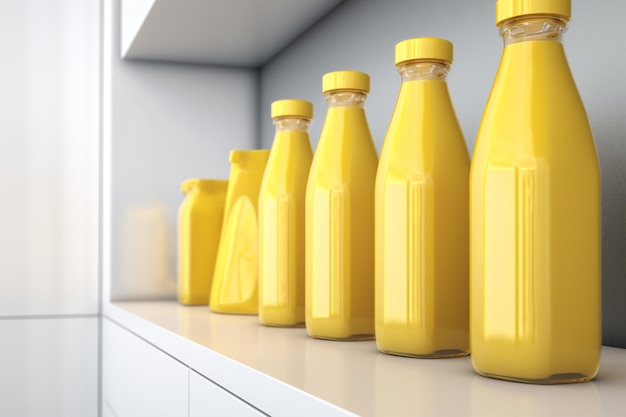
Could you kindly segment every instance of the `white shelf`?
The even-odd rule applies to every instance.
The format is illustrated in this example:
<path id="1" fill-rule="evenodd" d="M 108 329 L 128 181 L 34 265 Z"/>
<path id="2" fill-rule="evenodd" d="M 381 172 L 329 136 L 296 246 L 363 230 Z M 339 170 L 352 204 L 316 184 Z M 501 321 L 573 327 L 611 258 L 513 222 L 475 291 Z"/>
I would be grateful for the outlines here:
<path id="1" fill-rule="evenodd" d="M 215 315 L 206 307 L 184 307 L 175 302 L 122 302 L 106 305 L 104 315 L 259 409 L 273 416 L 345 416 L 355 414 L 363 416 L 499 416 L 512 415 L 552 416 L 561 415 L 586 417 L 620 415 L 626 408 L 626 349 L 603 347 L 600 372 L 597 378 L 587 383 L 550 386 L 527 385 L 483 378 L 474 372 L 469 358 L 424 360 L 396 357 L 379 353 L 374 342 L 334 342 L 313 339 L 307 336 L 305 329 L 281 329 L 261 326 L 256 316 Z"/>
<path id="2" fill-rule="evenodd" d="M 202 0 L 122 0 L 121 21 L 121 49 L 123 58 L 252 67 L 261 65 L 323 16 L 339 4 L 342 0 Z"/>

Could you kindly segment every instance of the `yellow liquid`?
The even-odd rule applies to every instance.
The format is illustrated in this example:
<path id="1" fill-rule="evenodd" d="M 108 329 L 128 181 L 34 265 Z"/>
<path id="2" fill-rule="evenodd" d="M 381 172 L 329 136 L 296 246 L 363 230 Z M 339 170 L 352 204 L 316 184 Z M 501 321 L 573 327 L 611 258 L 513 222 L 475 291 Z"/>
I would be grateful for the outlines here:
<path id="1" fill-rule="evenodd" d="M 471 233 L 471 349 L 473 365 L 477 372 L 486 376 L 532 383 L 557 383 L 589 380 L 597 374 L 601 346 L 600 239 L 600 189 L 599 166 L 590 126 L 568 66 L 562 45 L 554 41 L 525 41 L 506 46 L 494 85 L 479 130 L 471 171 L 470 187 Z"/>
<path id="2" fill-rule="evenodd" d="M 305 321 L 304 305 L 305 259 L 305 193 L 312 157 L 312 152 L 308 133 L 297 131 L 277 131 L 272 149 L 262 183 L 259 200 L 259 293 L 260 297 L 259 318 L 262 324 L 274 326 L 303 326 Z"/>
<path id="3" fill-rule="evenodd" d="M 306 194 L 306 325 L 308 335 L 319 338 L 341 340 L 372 339 L 374 335 L 374 186 L 377 164 L 377 157 L 363 108 L 331 107 L 328 111 L 311 168 Z"/>
<path id="4" fill-rule="evenodd" d="M 385 139 L 376 181 L 376 338 L 379 349 L 386 353 L 418 357 L 440 357 L 463 356 L 469 353 L 469 319 L 468 198 L 469 158 L 466 146 L 450 100 L 446 82 L 438 80 L 415 80 L 403 82 L 394 114 Z"/>
<path id="5" fill-rule="evenodd" d="M 210 180 L 192 180 L 183 183 L 184 193 L 188 195 L 179 210 L 179 256 L 178 299 L 180 303 L 188 305 L 206 305 L 209 300 L 216 257 L 222 225 L 226 193 L 228 181 Z M 198 181 L 203 181 L 200 185 Z"/>
<path id="6" fill-rule="evenodd" d="M 210 309 L 216 312 L 238 314 L 258 314 L 258 223 L 257 212 L 260 186 L 269 154 L 269 150 L 236 151 L 230 153 L 231 170 L 225 207 L 224 220 L 216 262 L 213 282 L 210 299 Z"/>

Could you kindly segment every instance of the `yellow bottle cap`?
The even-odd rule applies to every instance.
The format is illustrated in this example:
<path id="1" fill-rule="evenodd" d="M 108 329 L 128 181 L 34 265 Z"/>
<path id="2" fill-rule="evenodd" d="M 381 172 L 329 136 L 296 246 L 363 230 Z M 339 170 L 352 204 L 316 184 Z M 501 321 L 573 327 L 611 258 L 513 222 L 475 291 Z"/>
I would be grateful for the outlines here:
<path id="1" fill-rule="evenodd" d="M 271 117 L 274 118 L 287 116 L 307 118 L 310 119 L 313 117 L 313 104 L 307 101 L 295 99 L 285 99 L 274 101 L 271 106 Z"/>
<path id="2" fill-rule="evenodd" d="M 414 60 L 429 60 L 442 61 L 451 64 L 453 60 L 453 47 L 452 43 L 446 40 L 437 38 L 413 38 L 398 43 L 395 48 L 395 65 Z"/>
<path id="3" fill-rule="evenodd" d="M 556 15 L 565 19 L 569 20 L 571 16 L 571 0 L 497 0 L 496 5 L 496 25 L 500 25 L 503 21 L 514 17 L 528 15 Z"/>
<path id="4" fill-rule="evenodd" d="M 369 93 L 370 87 L 370 76 L 364 73 L 355 71 L 337 71 L 328 73 L 323 76 L 323 93 L 329 92 L 335 90 L 357 90 Z"/>

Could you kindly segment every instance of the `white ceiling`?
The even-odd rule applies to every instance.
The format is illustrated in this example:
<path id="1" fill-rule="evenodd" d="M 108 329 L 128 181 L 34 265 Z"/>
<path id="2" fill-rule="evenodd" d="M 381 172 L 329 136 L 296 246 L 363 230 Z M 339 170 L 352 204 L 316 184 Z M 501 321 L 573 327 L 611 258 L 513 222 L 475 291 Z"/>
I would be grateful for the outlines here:
<path id="1" fill-rule="evenodd" d="M 343 0 L 122 0 L 122 58 L 143 59 L 221 65 L 256 67 L 265 62 Z"/>

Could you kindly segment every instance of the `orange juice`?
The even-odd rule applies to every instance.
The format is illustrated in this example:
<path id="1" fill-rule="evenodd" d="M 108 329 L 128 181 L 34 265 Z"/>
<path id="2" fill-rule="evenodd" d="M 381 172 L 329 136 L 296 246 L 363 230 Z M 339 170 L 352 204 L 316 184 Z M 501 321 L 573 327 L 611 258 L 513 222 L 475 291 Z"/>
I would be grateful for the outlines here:
<path id="1" fill-rule="evenodd" d="M 469 351 L 469 317 L 468 202 L 469 154 L 448 93 L 446 78 L 452 58 L 452 44 L 444 39 L 419 38 L 403 41 L 396 46 L 396 64 L 403 80 L 393 116 L 386 135 L 376 179 L 376 341 L 381 352 L 414 357 L 446 357 L 467 355 Z"/>
<path id="2" fill-rule="evenodd" d="M 329 107 L 313 160 L 306 190 L 306 271 L 305 312 L 307 333 L 312 337 L 339 340 L 372 339 L 374 335 L 374 186 L 377 164 L 377 156 L 363 107 L 369 88 L 369 75 L 348 70 L 326 74 L 323 79 L 323 88 Z"/>
<path id="3" fill-rule="evenodd" d="M 313 107 L 311 103 L 301 100 L 279 100 L 272 103 L 272 116 L 276 131 L 274 141 L 263 179 L 259 197 L 259 318 L 263 325 L 291 327 L 304 325 L 305 237 L 305 193 L 312 157 L 312 152 L 308 131 L 313 113 Z"/>
<path id="4" fill-rule="evenodd" d="M 505 43 L 502 59 L 480 127 L 471 168 L 471 340 L 472 362 L 477 372 L 486 376 L 532 383 L 555 383 L 584 381 L 594 378 L 598 369 L 601 341 L 600 243 L 600 173 L 596 151 L 588 119 L 570 71 L 560 39 L 569 18 L 569 1 L 555 0 L 529 3 L 498 0 L 498 21 Z"/>

